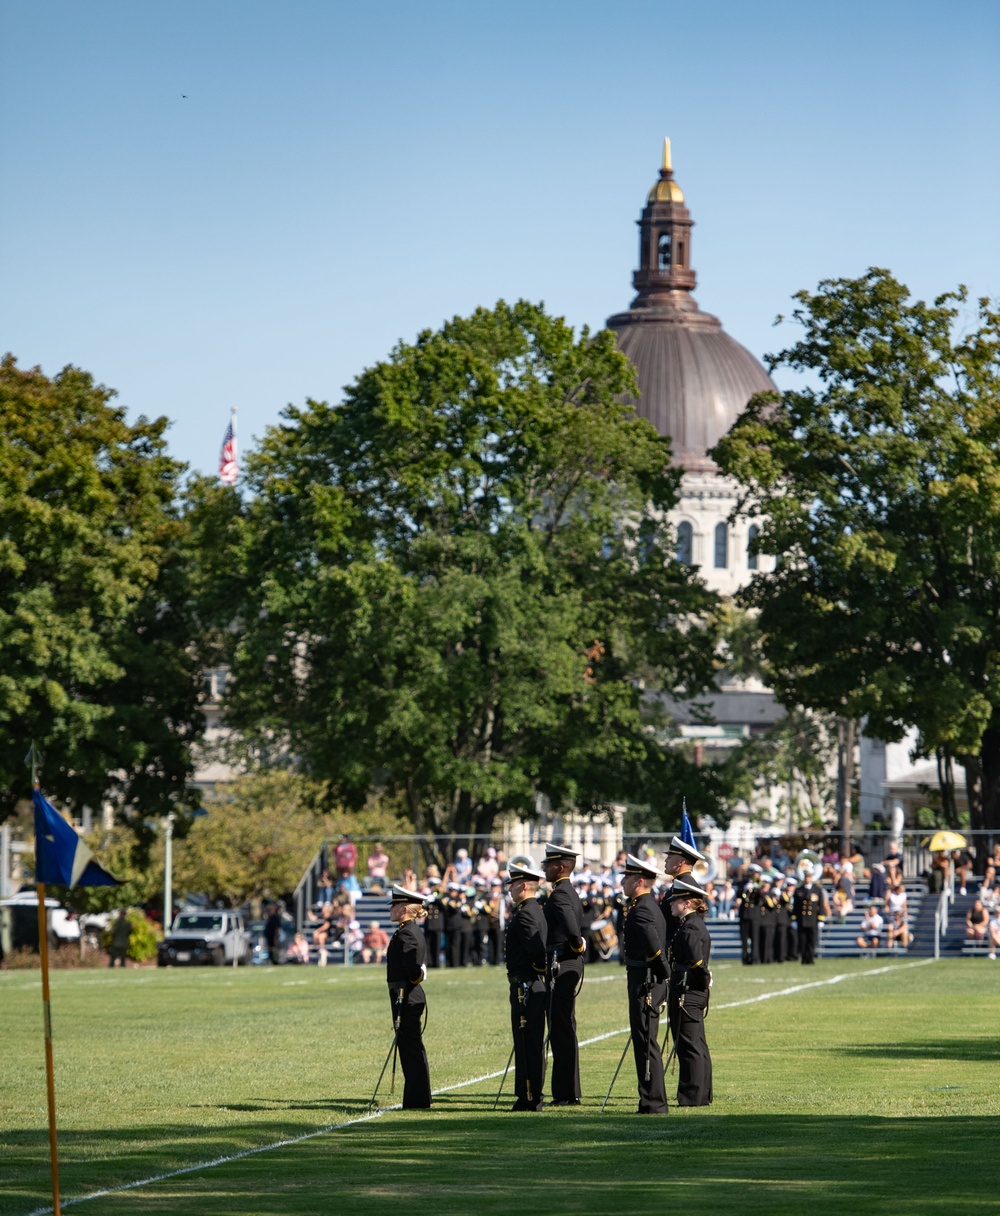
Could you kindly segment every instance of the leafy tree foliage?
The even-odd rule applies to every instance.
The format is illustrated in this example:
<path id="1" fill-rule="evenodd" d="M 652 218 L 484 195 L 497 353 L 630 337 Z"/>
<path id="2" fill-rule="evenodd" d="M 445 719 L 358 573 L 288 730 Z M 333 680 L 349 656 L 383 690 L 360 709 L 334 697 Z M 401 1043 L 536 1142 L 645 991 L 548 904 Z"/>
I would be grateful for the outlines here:
<path id="1" fill-rule="evenodd" d="M 974 314 L 962 288 L 929 304 L 914 300 L 886 270 L 873 269 L 861 278 L 824 281 L 815 293 L 801 292 L 792 318 L 803 330 L 800 339 L 769 361 L 812 378 L 805 388 L 757 398 L 713 453 L 718 464 L 746 487 L 740 510 L 761 520 L 760 550 L 782 556 L 776 571 L 758 575 L 741 598 L 759 611 L 766 654 L 779 698 L 821 708 L 847 718 L 867 717 L 869 732 L 892 741 L 912 724 L 919 728 L 921 754 L 947 753 L 962 759 L 968 774 L 974 827 L 1000 825 L 1000 446 L 1000 317 L 984 299 Z"/>
<path id="2" fill-rule="evenodd" d="M 642 678 L 682 693 L 698 693 L 712 678 L 714 635 L 702 619 L 714 601 L 687 568 L 673 561 L 659 521 L 678 491 L 667 443 L 617 399 L 634 381 L 611 333 L 575 335 L 564 323 L 523 302 L 453 320 L 362 373 L 338 406 L 316 401 L 289 409 L 248 462 L 251 496 L 242 521 L 225 525 L 240 538 L 233 564 L 243 572 L 227 718 L 270 756 L 285 748 L 350 804 L 360 804 L 373 786 L 403 793 L 417 830 L 439 833 L 487 831 L 500 811 L 532 812 L 537 790 L 559 805 L 595 806 L 636 794 L 641 801 L 669 800 L 684 759 L 662 744 L 642 699 Z M 718 812 L 710 774 L 701 783 L 708 810 Z"/>
<path id="3" fill-rule="evenodd" d="M 51 380 L 36 369 L 24 371 L 7 355 L 0 364 L 0 819 L 10 814 L 30 783 L 23 759 L 34 739 L 43 753 L 45 789 L 56 798 L 97 808 L 106 796 L 138 812 L 136 822 L 183 799 L 192 743 L 202 724 L 198 708 L 199 670 L 191 645 L 194 629 L 188 610 L 186 530 L 174 506 L 182 467 L 165 455 L 165 418 L 128 424 L 123 410 L 110 404 L 113 394 L 81 370 L 68 367 Z"/>
<path id="4" fill-rule="evenodd" d="M 174 882 L 177 892 L 199 893 L 233 906 L 283 895 L 293 890 L 323 840 L 343 832 L 389 834 L 411 832 L 412 827 L 387 808 L 371 805 L 355 815 L 323 811 L 330 800 L 322 786 L 303 777 L 278 770 L 243 777 L 227 789 L 224 795 L 206 802 L 207 816 L 196 819 L 186 837 L 174 847 Z"/>

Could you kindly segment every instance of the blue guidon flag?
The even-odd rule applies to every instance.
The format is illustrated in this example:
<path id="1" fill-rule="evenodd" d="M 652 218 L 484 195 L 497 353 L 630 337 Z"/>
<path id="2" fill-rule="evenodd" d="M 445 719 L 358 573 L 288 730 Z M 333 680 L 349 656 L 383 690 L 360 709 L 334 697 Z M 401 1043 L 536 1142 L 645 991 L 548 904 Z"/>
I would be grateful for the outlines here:
<path id="1" fill-rule="evenodd" d="M 697 845 L 691 824 L 686 809 L 686 800 L 685 803 L 682 816 L 681 828 L 679 834 L 681 840 L 693 848 L 697 849 Z"/>
<path id="2" fill-rule="evenodd" d="M 36 787 L 32 794 L 34 806 L 36 879 L 38 883 L 63 885 L 71 888 L 80 886 L 121 885 L 119 881 L 95 860 L 89 848 Z"/>

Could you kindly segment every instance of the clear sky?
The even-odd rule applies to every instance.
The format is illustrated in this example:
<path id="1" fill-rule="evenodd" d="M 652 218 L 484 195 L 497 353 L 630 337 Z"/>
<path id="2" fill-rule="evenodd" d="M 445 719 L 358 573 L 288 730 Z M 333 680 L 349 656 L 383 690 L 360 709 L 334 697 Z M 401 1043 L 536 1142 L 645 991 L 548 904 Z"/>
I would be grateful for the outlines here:
<path id="1" fill-rule="evenodd" d="M 658 171 L 662 136 L 671 135 L 675 172 L 696 222 L 692 251 L 700 303 L 758 356 L 783 344 L 771 322 L 796 289 L 884 265 L 925 298 L 964 281 L 975 295 L 1000 296 L 1000 2 L 996 0 L 840 0 L 705 0 L 413 2 L 302 0 L 0 0 L 0 241 L 0 347 L 51 375 L 70 362 L 117 389 L 131 416 L 167 414 L 171 451 L 194 468 L 214 473 L 230 406 L 237 405 L 244 448 L 292 401 L 340 398 L 341 388 L 400 340 L 499 298 L 540 300 L 575 325 L 598 326 L 630 302 L 639 212 Z"/>

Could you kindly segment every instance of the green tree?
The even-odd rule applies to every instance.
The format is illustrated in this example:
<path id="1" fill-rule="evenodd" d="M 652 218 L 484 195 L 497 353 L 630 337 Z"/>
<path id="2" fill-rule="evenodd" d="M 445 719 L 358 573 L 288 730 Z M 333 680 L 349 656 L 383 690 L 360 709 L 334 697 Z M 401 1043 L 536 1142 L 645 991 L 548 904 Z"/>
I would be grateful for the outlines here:
<path id="1" fill-rule="evenodd" d="M 1000 462 L 1000 318 L 985 299 L 973 315 L 962 288 L 929 304 L 911 300 L 907 289 L 884 270 L 873 269 L 861 278 L 824 281 L 815 293 L 801 292 L 792 318 L 802 329 L 800 340 L 770 359 L 770 365 L 804 373 L 812 382 L 780 396 L 759 396 L 713 452 L 718 464 L 745 487 L 739 510 L 761 521 L 760 551 L 782 555 L 776 571 L 759 574 L 740 597 L 758 611 L 765 652 L 780 700 L 814 706 L 850 720 L 866 717 L 868 732 L 892 741 L 916 725 L 921 755 L 953 755 L 966 766 L 974 827 L 1000 826 Z"/>
<path id="2" fill-rule="evenodd" d="M 278 769 L 241 778 L 205 804 L 208 814 L 195 820 L 185 838 L 175 844 L 173 875 L 176 892 L 199 893 L 233 906 L 283 895 L 295 887 L 323 840 L 343 832 L 382 834 L 410 833 L 413 827 L 388 808 L 371 805 L 354 815 L 324 811 L 330 800 L 323 785 Z"/>
<path id="3" fill-rule="evenodd" d="M 374 786 L 402 793 L 419 832 L 486 832 L 500 811 L 532 812 L 537 790 L 559 805 L 595 806 L 636 793 L 638 801 L 664 801 L 688 762 L 660 740 L 642 680 L 681 694 L 701 691 L 712 677 L 714 628 L 704 620 L 715 600 L 671 553 L 660 520 L 678 492 L 667 443 L 618 400 L 634 377 L 610 333 L 580 334 L 524 301 L 449 322 L 364 372 L 337 406 L 311 400 L 304 409 L 291 407 L 247 463 L 251 495 L 239 526 L 229 522 L 242 581 L 227 718 L 270 758 L 286 750 L 349 804 L 359 805 Z M 718 812 L 713 776 L 700 782 L 708 809 Z"/>
<path id="4" fill-rule="evenodd" d="M 0 364 L 0 819 L 10 814 L 30 782 L 23 759 L 33 739 L 44 753 L 44 785 L 50 794 L 75 806 L 99 807 L 107 796 L 134 815 L 135 823 L 184 801 L 191 746 L 202 726 L 198 700 L 200 676 L 187 585 L 190 562 L 186 527 L 175 506 L 182 467 L 167 456 L 163 436 L 167 419 L 127 423 L 123 409 L 110 405 L 113 393 L 71 366 L 50 380 L 37 369 L 25 371 L 8 354 Z"/>

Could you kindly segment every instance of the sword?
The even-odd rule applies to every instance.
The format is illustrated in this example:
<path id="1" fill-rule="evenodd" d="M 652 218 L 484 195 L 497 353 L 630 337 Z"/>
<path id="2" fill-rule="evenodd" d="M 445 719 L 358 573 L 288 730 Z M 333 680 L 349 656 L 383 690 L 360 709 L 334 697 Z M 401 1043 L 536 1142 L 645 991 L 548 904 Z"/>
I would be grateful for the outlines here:
<path id="1" fill-rule="evenodd" d="M 630 1032 L 610 1085 L 607 1094 L 601 1107 L 601 1113 L 603 1113 L 611 1094 L 614 1085 L 616 1081 L 625 1058 L 627 1052 L 632 1040 L 632 1036 Z"/>
<path id="2" fill-rule="evenodd" d="M 503 1074 L 500 1087 L 492 1109 L 496 1111 L 511 1063 L 513 1061 L 515 1048 L 512 1046 L 509 1058 Z"/>
<path id="3" fill-rule="evenodd" d="M 393 1058 L 393 1088 L 395 1073 L 395 1057 L 398 1045 L 398 1037 L 400 1021 L 399 1012 L 394 1020 L 394 1031 L 393 1040 L 379 1076 L 377 1083 L 368 1107 L 368 1115 L 372 1111 L 378 1092 L 390 1059 Z M 402 990 L 400 988 L 396 1003 L 398 1009 L 401 999 Z"/>

